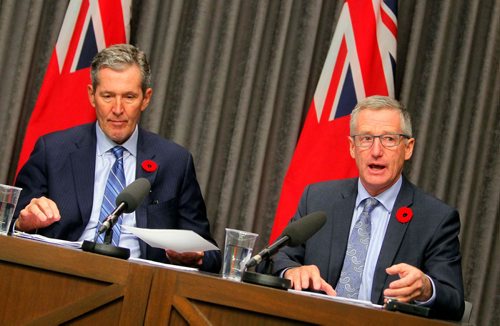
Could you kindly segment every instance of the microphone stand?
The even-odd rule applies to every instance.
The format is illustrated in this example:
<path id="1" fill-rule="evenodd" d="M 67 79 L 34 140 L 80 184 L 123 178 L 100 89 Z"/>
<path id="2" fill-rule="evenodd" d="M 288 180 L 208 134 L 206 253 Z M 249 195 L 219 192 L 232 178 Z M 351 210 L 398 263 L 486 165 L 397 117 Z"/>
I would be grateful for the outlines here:
<path id="1" fill-rule="evenodd" d="M 291 288 L 291 281 L 287 279 L 271 275 L 272 265 L 272 260 L 270 260 L 270 257 L 265 257 L 255 268 L 256 271 L 254 272 L 246 270 L 241 277 L 243 282 L 255 284 L 274 288 L 284 290 Z M 265 274 L 257 272 L 257 270 L 263 270 Z M 263 264 L 264 268 L 258 268 Z"/>
<path id="2" fill-rule="evenodd" d="M 97 243 L 96 240 L 98 236 L 97 232 L 93 241 L 84 240 L 82 246 L 82 250 L 85 251 L 99 254 L 122 259 L 128 259 L 130 256 L 130 249 L 121 247 L 118 247 L 111 244 L 112 238 L 114 222 L 106 231 L 103 243 Z"/>

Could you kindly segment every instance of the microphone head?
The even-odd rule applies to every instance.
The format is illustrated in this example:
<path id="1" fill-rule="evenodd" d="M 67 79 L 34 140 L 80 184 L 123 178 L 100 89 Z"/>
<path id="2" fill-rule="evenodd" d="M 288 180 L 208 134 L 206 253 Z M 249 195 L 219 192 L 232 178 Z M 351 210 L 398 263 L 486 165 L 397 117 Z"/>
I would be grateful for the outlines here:
<path id="1" fill-rule="evenodd" d="M 288 246 L 294 247 L 299 245 L 303 243 L 311 237 L 325 224 L 326 220 L 326 213 L 319 211 L 307 215 L 289 224 L 283 231 L 282 236 L 287 236 L 291 239 L 288 242 Z"/>
<path id="2" fill-rule="evenodd" d="M 147 179 L 143 178 L 139 178 L 134 181 L 126 187 L 123 190 L 117 197 L 115 203 L 118 207 L 121 203 L 125 203 L 125 213 L 130 213 L 136 210 L 141 203 L 149 192 L 151 187 L 150 183 Z"/>

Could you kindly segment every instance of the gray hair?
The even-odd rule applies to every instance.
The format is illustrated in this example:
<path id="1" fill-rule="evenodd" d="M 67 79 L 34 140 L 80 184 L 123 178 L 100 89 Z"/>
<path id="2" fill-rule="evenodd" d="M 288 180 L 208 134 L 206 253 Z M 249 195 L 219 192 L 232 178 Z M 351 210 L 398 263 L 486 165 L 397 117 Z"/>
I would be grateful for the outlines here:
<path id="1" fill-rule="evenodd" d="M 149 64 L 143 51 L 132 45 L 128 44 L 116 44 L 104 49 L 97 54 L 92 61 L 91 66 L 91 80 L 94 91 L 99 84 L 98 73 L 102 68 L 109 68 L 116 71 L 121 71 L 133 65 L 137 65 L 139 67 L 142 77 L 141 87 L 144 94 L 150 86 L 151 82 L 151 72 Z"/>
<path id="2" fill-rule="evenodd" d="M 360 101 L 355 107 L 351 114 L 350 123 L 350 131 L 352 135 L 355 130 L 359 113 L 365 109 L 374 110 L 378 110 L 387 109 L 397 111 L 400 113 L 400 121 L 402 133 L 412 138 L 412 130 L 411 119 L 409 113 L 403 105 L 398 101 L 392 98 L 385 96 L 375 95 L 366 98 Z"/>

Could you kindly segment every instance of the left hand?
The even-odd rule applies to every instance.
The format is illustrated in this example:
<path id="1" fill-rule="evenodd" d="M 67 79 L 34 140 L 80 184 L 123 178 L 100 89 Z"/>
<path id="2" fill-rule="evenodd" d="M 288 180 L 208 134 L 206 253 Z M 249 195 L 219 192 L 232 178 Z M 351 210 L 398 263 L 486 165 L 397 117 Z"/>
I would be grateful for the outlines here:
<path id="1" fill-rule="evenodd" d="M 336 296 L 336 292 L 330 284 L 328 283 L 321 277 L 319 269 L 316 265 L 305 265 L 307 266 L 294 267 L 287 270 L 286 271 L 283 276 L 291 281 L 294 289 L 299 291 L 305 289 L 311 289 L 317 291 L 324 291 L 327 295 Z"/>
<path id="2" fill-rule="evenodd" d="M 425 302 L 431 298 L 432 294 L 432 285 L 429 279 L 422 271 L 415 267 L 407 264 L 402 263 L 391 266 L 385 270 L 390 275 L 399 274 L 400 279 L 390 283 L 388 288 L 384 290 L 384 296 L 396 298 L 398 301 L 407 302 L 414 300 Z"/>
<path id="3" fill-rule="evenodd" d="M 197 267 L 201 266 L 203 262 L 204 252 L 186 252 L 182 253 L 172 250 L 166 249 L 166 254 L 168 258 L 172 264 L 182 265 L 192 267 Z"/>

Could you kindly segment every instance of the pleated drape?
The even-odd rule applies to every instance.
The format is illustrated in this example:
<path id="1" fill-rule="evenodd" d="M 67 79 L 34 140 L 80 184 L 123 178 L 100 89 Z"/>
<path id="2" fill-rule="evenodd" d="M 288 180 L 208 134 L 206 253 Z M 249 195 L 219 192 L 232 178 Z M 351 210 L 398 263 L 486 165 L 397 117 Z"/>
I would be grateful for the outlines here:
<path id="1" fill-rule="evenodd" d="M 153 71 L 153 99 L 141 122 L 142 126 L 180 143 L 192 152 L 215 238 L 222 246 L 225 226 L 259 233 L 256 249 L 262 248 L 268 241 L 282 183 L 323 65 L 343 1 L 325 0 L 135 0 L 132 5 L 131 42 L 147 52 Z M 417 140 L 414 156 L 405 169 L 407 176 L 424 189 L 460 210 L 462 224 L 461 239 L 466 299 L 474 304 L 472 322 L 481 325 L 499 324 L 500 287 L 499 266 L 500 154 L 499 66 L 500 40 L 500 1 L 405 0 L 399 2 L 398 25 L 398 57 L 396 79 L 396 95 L 412 113 L 414 134 Z M 1 0 L 0 5 L 0 143 L 0 182 L 13 183 L 16 164 L 28 119 L 34 104 L 67 7 L 68 0 Z"/>

